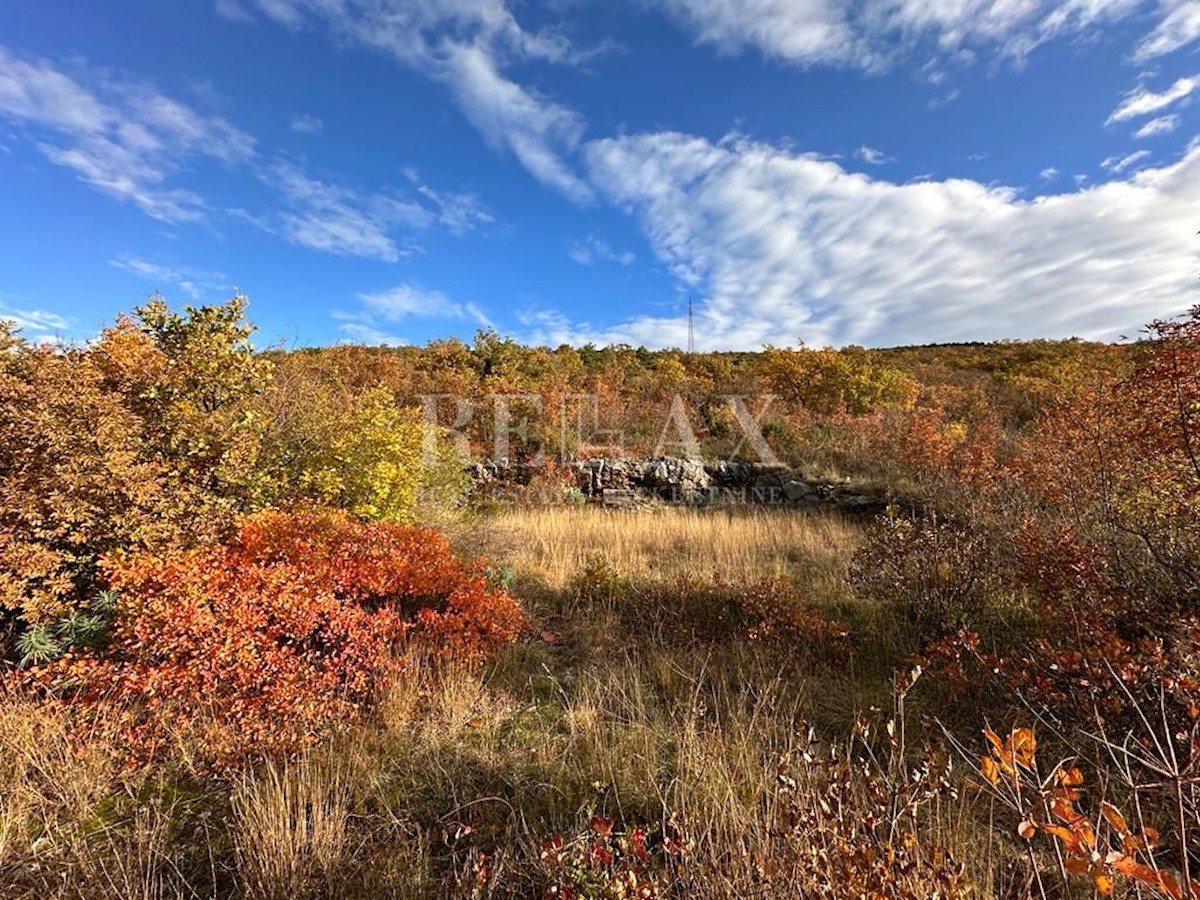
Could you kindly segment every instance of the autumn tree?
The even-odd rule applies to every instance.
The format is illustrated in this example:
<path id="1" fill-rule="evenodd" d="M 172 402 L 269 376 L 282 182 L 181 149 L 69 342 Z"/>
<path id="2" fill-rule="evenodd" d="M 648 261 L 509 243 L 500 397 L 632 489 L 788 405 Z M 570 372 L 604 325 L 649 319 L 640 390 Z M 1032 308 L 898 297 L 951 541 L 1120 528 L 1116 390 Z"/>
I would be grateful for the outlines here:
<path id="1" fill-rule="evenodd" d="M 464 462 L 444 430 L 421 422 L 418 409 L 400 407 L 391 391 L 380 385 L 358 393 L 349 390 L 337 380 L 292 371 L 263 398 L 263 413 L 268 420 L 261 465 L 266 495 L 271 504 L 313 503 L 341 508 L 367 520 L 402 523 L 442 516 L 460 506 L 469 486 Z"/>
<path id="2" fill-rule="evenodd" d="M 869 352 L 858 348 L 813 350 L 808 348 L 784 349 L 768 346 L 762 353 L 760 361 L 762 376 L 771 389 L 785 400 L 819 413 L 846 412 L 863 414 L 887 405 L 910 403 L 915 398 L 916 384 L 897 369 L 875 363 Z"/>
<path id="3" fill-rule="evenodd" d="M 11 627 L 19 617 L 29 624 L 55 617 L 90 599 L 96 588 L 96 560 L 104 553 L 118 547 L 163 547 L 215 540 L 228 533 L 237 514 L 253 505 L 256 493 L 255 468 L 261 424 L 251 413 L 247 401 L 268 383 L 271 368 L 251 347 L 243 297 L 220 306 L 192 308 L 174 314 L 157 297 L 86 345 L 55 347 L 27 343 L 10 327 L 3 331 L 0 367 L 0 609 Z"/>

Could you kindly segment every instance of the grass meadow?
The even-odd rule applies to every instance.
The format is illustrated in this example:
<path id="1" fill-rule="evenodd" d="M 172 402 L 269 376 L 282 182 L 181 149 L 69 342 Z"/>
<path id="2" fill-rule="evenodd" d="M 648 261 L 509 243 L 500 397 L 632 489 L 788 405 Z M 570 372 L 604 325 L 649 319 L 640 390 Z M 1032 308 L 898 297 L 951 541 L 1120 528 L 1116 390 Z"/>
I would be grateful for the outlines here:
<path id="1" fill-rule="evenodd" d="M 10 697 L 0 709 L 0 868 L 8 897 L 182 898 L 187 897 L 526 897 L 569 886 L 580 896 L 656 896 L 725 897 L 844 896 L 847 884 L 873 885 L 875 863 L 839 850 L 852 844 L 865 813 L 893 815 L 902 840 L 937 847 L 941 862 L 891 871 L 888 896 L 968 896 L 963 884 L 984 895 L 1017 895 L 1022 888 L 989 862 L 997 836 L 986 827 L 991 805 L 980 793 L 938 788 L 933 771 L 907 811 L 893 808 L 910 784 L 891 785 L 896 763 L 887 750 L 865 768 L 843 765 L 856 739 L 877 751 L 868 731 L 893 699 L 890 659 L 856 659 L 835 639 L 749 635 L 726 615 L 727 588 L 770 578 L 788 583 L 793 597 L 831 615 L 853 611 L 846 573 L 861 527 L 841 517 L 790 513 L 662 510 L 641 513 L 564 508 L 516 510 L 482 518 L 458 535 L 460 545 L 488 552 L 531 618 L 530 631 L 483 670 L 446 668 L 414 648 L 372 722 L 348 728 L 294 760 L 267 765 L 226 785 L 177 773 L 130 779 L 112 793 L 119 747 L 71 742 L 62 714 Z M 886 655 L 889 644 L 885 619 L 858 612 L 855 627 L 880 629 L 867 643 Z M 591 884 L 589 853 L 613 857 Z"/>

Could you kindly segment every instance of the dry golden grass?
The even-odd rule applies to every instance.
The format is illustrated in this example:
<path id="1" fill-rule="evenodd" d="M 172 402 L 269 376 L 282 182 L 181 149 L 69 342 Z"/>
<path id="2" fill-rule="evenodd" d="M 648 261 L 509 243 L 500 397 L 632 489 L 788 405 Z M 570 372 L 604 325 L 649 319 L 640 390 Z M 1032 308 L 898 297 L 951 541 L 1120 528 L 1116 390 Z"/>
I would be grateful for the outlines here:
<path id="1" fill-rule="evenodd" d="M 120 777 L 120 749 L 105 732 L 86 730 L 64 709 L 40 705 L 6 694 L 0 696 L 0 896 L 7 898 L 74 898 L 81 900 L 165 900 L 196 896 L 184 871 L 185 859 L 198 858 L 200 866 L 212 870 L 215 833 L 207 820 L 196 820 L 186 835 L 179 827 L 190 816 L 192 800 L 165 789 L 166 783 Z"/>
<path id="2" fill-rule="evenodd" d="M 108 791 L 112 770 L 112 758 L 102 740 L 94 740 L 84 747 L 71 740 L 69 721 L 62 712 L 7 694 L 0 694 L 0 867 L 47 850 L 58 824 L 80 821 Z"/>
<path id="3" fill-rule="evenodd" d="M 12 700 L 0 707 L 0 897 L 70 897 L 425 898 L 513 898 L 544 895 L 548 874 L 539 849 L 547 835 L 584 836 L 594 813 L 611 816 L 621 829 L 640 825 L 685 837 L 688 852 L 671 873 L 674 895 L 702 898 L 845 896 L 835 885 L 845 874 L 830 848 L 840 842 L 872 852 L 879 848 L 862 833 L 862 785 L 856 781 L 835 834 L 793 827 L 796 816 L 821 807 L 831 789 L 825 769 L 781 780 L 781 761 L 804 758 L 803 731 L 797 724 L 824 703 L 860 710 L 849 673 L 780 668 L 779 657 L 736 633 L 716 635 L 708 646 L 679 645 L 651 628 L 628 628 L 616 614 L 627 605 L 648 622 L 679 606 L 676 576 L 735 583 L 765 577 L 792 578 L 807 596 L 844 596 L 846 566 L 859 537 L 856 524 L 840 518 L 768 511 L 609 512 L 592 508 L 511 511 L 478 522 L 495 563 L 508 563 L 548 588 L 565 588 L 598 554 L 621 579 L 662 582 L 653 591 L 636 589 L 620 603 L 595 600 L 572 589 L 570 602 L 543 604 L 561 618 L 562 641 L 518 643 L 485 671 L 457 669 L 412 648 L 372 722 L 349 729 L 297 759 L 260 767 L 221 790 L 212 833 L 197 834 L 169 781 L 122 785 L 102 744 L 80 755 L 62 717 Z M 958 858 L 983 859 L 992 837 L 976 833 L 966 799 L 924 808 L 921 834 Z M 931 896 L 940 888 L 924 868 L 901 876 L 910 896 Z M 987 869 L 975 868 L 975 885 L 990 892 Z"/>
<path id="4" fill-rule="evenodd" d="M 354 761 L 343 755 L 332 756 L 319 750 L 293 763 L 269 764 L 241 780 L 232 795 L 234 850 L 242 883 L 248 896 L 260 900 L 281 900 L 318 893 L 328 893 L 335 885 L 335 874 L 340 861 L 349 854 L 348 822 L 353 802 Z"/>
<path id="5" fill-rule="evenodd" d="M 859 527 L 845 518 L 822 514 L 806 515 L 791 511 L 755 509 L 706 510 L 696 509 L 608 510 L 560 507 L 513 510 L 484 520 L 504 558 L 522 571 L 540 578 L 550 587 L 561 588 L 595 556 L 602 556 L 611 568 L 626 578 L 687 576 L 735 583 L 767 577 L 784 577 L 801 580 L 816 590 L 844 581 L 845 568 L 858 540 Z"/>

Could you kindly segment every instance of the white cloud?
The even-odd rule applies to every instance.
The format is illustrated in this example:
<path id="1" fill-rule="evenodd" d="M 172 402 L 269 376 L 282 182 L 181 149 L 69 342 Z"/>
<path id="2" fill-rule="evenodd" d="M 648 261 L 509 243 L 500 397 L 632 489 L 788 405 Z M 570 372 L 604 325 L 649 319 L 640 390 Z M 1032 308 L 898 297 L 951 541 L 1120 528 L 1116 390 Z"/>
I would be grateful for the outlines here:
<path id="1" fill-rule="evenodd" d="M 100 191 L 134 204 L 155 219 L 172 223 L 199 220 L 209 213 L 204 197 L 172 182 L 190 160 L 205 157 L 225 164 L 246 166 L 278 191 L 285 208 L 277 213 L 258 213 L 236 208 L 226 213 L 303 246 L 329 252 L 392 261 L 414 251 L 397 236 L 439 225 L 459 235 L 493 219 L 480 200 L 468 193 L 442 193 L 416 182 L 417 197 L 405 198 L 386 192 L 360 192 L 308 176 L 298 165 L 285 161 L 265 162 L 257 156 L 254 139 L 219 116 L 205 114 L 160 93 L 148 85 L 75 66 L 70 73 L 45 60 L 21 58 L 0 45 L 0 115 L 27 131 L 47 160 L 73 171 L 80 179 Z M 298 116 L 290 123 L 295 130 L 314 134 L 322 123 L 313 116 Z M 291 0 L 272 0 L 268 7 L 278 16 Z M 193 278 L 192 289 L 202 290 Z"/>
<path id="2" fill-rule="evenodd" d="M 587 183 L 572 171 L 566 159 L 578 146 L 585 123 L 577 113 L 507 78 L 502 70 L 512 62 L 573 62 L 577 57 L 568 41 L 556 32 L 528 31 L 521 26 L 502 0 L 454 0 L 440 4 L 421 0 L 243 0 L 254 5 L 262 15 L 289 28 L 300 28 L 309 18 L 325 22 L 339 39 L 389 54 L 402 64 L 447 85 L 465 115 L 493 147 L 509 151 L 536 178 L 577 202 L 588 202 L 593 195 Z"/>
<path id="3" fill-rule="evenodd" d="M 483 203 L 475 194 L 468 192 L 453 192 L 439 191 L 424 182 L 416 171 L 412 167 L 404 169 L 404 174 L 413 185 L 418 194 L 425 199 L 439 222 L 453 234 L 460 235 L 479 227 L 494 222 L 494 217 Z"/>
<path id="4" fill-rule="evenodd" d="M 578 146 L 584 128 L 582 118 L 572 111 L 536 95 L 500 74 L 491 55 L 477 45 L 448 48 L 446 64 L 447 79 L 465 115 L 493 146 L 506 147 L 539 180 L 577 202 L 585 203 L 592 199 L 592 189 L 569 169 L 562 156 Z"/>
<path id="5" fill-rule="evenodd" d="M 1171 133 L 1177 129 L 1181 121 L 1178 115 L 1173 114 L 1165 116 L 1161 116 L 1148 121 L 1134 133 L 1134 137 L 1139 140 L 1154 136 Z"/>
<path id="6" fill-rule="evenodd" d="M 1134 61 L 1143 63 L 1183 48 L 1200 38 L 1200 4 L 1193 0 L 1161 0 L 1160 9 L 1165 15 L 1155 29 L 1142 40 L 1134 54 Z"/>
<path id="7" fill-rule="evenodd" d="M 605 241 L 594 235 L 590 235 L 584 239 L 574 242 L 568 252 L 568 257 L 579 265 L 590 266 L 600 263 L 610 262 L 625 266 L 632 265 L 636 260 L 636 255 L 631 251 L 616 251 Z"/>
<path id="8" fill-rule="evenodd" d="M 315 135 L 320 134 L 323 129 L 324 125 L 323 121 L 318 117 L 308 114 L 296 114 L 290 121 L 289 126 L 292 131 L 299 134 L 308 135 Z"/>
<path id="9" fill-rule="evenodd" d="M 659 4 L 694 33 L 698 41 L 716 46 L 720 52 L 733 54 L 748 46 L 756 47 L 769 56 L 806 65 L 854 63 L 870 69 L 881 66 L 883 58 L 851 21 L 845 5 L 834 0 L 758 0 L 752 3 L 742 3 L 735 0 L 659 0 Z"/>
<path id="10" fill-rule="evenodd" d="M 928 101 L 927 106 L 930 110 L 936 110 L 944 108 L 958 99 L 961 95 L 961 90 L 956 87 L 943 96 L 934 98 Z"/>
<path id="11" fill-rule="evenodd" d="M 487 326 L 491 324 L 480 308 L 472 303 L 463 304 L 452 301 L 441 292 L 423 290 L 408 284 L 402 284 L 387 290 L 357 295 L 370 313 L 390 322 L 397 322 L 410 317 L 472 320 L 481 325 Z"/>
<path id="12" fill-rule="evenodd" d="M 881 165 L 895 160 L 881 151 L 871 147 L 863 145 L 855 152 L 855 156 L 867 163 L 871 165 Z"/>
<path id="13" fill-rule="evenodd" d="M 72 321 L 58 314 L 44 310 L 13 307 L 7 303 L 6 299 L 18 300 L 0 294 L 0 321 L 12 322 L 20 329 L 24 337 L 36 342 L 55 341 L 71 328 Z"/>
<path id="14" fill-rule="evenodd" d="M 169 179 L 192 158 L 207 157 L 227 163 L 243 162 L 254 155 L 255 140 L 220 117 L 202 113 L 162 94 L 152 87 L 100 73 L 81 73 L 93 86 L 87 87 L 77 78 L 46 60 L 23 58 L 0 45 L 0 115 L 31 131 L 38 149 L 52 162 L 72 170 L 81 180 L 103 193 L 134 204 L 153 218 L 169 222 L 195 220 L 205 215 L 204 201 L 194 192 L 169 185 Z"/>
<path id="15" fill-rule="evenodd" d="M 1062 35 L 1085 33 L 1099 25 L 1129 17 L 1143 5 L 1143 0 L 954 0 L 948 3 L 931 0 L 865 0 L 856 4 L 832 0 L 654 0 L 657 4 L 693 33 L 697 40 L 730 54 L 752 47 L 769 57 L 804 66 L 833 64 L 856 67 L 871 71 L 888 67 L 902 53 L 932 41 L 941 56 L 960 64 L 974 59 L 973 47 L 992 48 L 1005 56 L 1020 59 L 1046 40 Z"/>
<path id="16" fill-rule="evenodd" d="M 1200 203 L 1200 146 L 1193 146 L 1178 162 L 1089 188 L 1024 200 L 1016 190 L 961 179 L 901 185 L 844 170 L 840 164 L 737 138 L 717 143 L 673 132 L 597 140 L 586 149 L 593 179 L 605 196 L 637 217 L 656 252 L 683 284 L 706 297 L 697 310 L 696 335 L 699 346 L 754 348 L 766 343 L 891 345 L 916 342 L 1035 337 L 1109 338 L 1133 333 L 1147 320 L 1179 312 L 1196 302 L 1195 211 Z M 686 317 L 645 315 L 596 328 L 549 318 L 534 326 L 538 340 L 682 346 L 686 341 Z"/>
<path id="17" fill-rule="evenodd" d="M 252 21 L 253 17 L 246 9 L 239 0 L 215 0 L 214 8 L 218 15 L 232 21 Z"/>
<path id="18" fill-rule="evenodd" d="M 458 303 L 439 291 L 424 290 L 409 284 L 400 284 L 387 290 L 359 294 L 360 308 L 354 312 L 334 312 L 333 317 L 341 321 L 340 330 L 351 339 L 359 343 L 394 344 L 407 343 L 404 338 L 393 335 L 386 327 L 414 319 L 432 319 L 470 321 L 482 327 L 492 327 L 492 323 L 481 308 L 473 303 Z"/>
<path id="19" fill-rule="evenodd" d="M 338 327 L 344 336 L 341 343 L 371 346 L 403 346 L 409 343 L 406 339 L 358 321 L 345 321 Z"/>
<path id="20" fill-rule="evenodd" d="M 1119 174 L 1140 162 L 1148 158 L 1151 154 L 1149 150 L 1141 150 L 1129 154 L 1125 156 L 1111 156 L 1102 161 L 1101 167 L 1115 174 Z"/>
<path id="21" fill-rule="evenodd" d="M 458 235 L 492 220 L 485 208 L 470 194 L 440 194 L 417 180 L 417 194 L 427 202 L 389 192 L 365 192 L 315 178 L 295 163 L 280 161 L 262 170 L 262 178 L 279 192 L 287 208 L 272 219 L 265 220 L 238 210 L 229 213 L 307 248 L 338 254 L 394 262 L 418 250 L 411 240 L 417 233 L 439 224 Z"/>
<path id="22" fill-rule="evenodd" d="M 1182 77 L 1160 94 L 1149 90 L 1143 84 L 1128 93 L 1107 120 L 1106 125 L 1156 113 L 1188 97 L 1200 84 L 1200 76 Z"/>
<path id="23" fill-rule="evenodd" d="M 148 281 L 154 282 L 156 290 L 160 290 L 170 285 L 177 286 L 195 300 L 201 300 L 208 292 L 225 291 L 230 287 L 223 273 L 204 271 L 152 262 L 132 254 L 124 253 L 109 261 L 110 265 Z"/>
<path id="24" fill-rule="evenodd" d="M 1060 174 L 1059 170 L 1054 167 L 1047 167 L 1039 172 L 1039 177 L 1044 181 L 1052 181 L 1057 179 Z"/>

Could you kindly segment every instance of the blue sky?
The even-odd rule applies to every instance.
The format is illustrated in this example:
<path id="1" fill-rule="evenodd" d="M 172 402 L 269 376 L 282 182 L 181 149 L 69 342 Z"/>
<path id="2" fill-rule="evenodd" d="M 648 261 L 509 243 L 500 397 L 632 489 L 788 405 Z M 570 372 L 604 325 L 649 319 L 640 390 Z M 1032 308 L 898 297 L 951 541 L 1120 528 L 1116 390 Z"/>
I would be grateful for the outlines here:
<path id="1" fill-rule="evenodd" d="M 0 317 L 17 319 L 30 337 L 83 339 L 157 289 L 175 303 L 220 302 L 237 286 L 249 296 L 261 344 L 415 343 L 490 327 L 527 342 L 685 344 L 687 298 L 693 298 L 700 349 L 754 349 L 766 344 L 892 344 L 1039 337 L 1116 338 L 1197 303 L 1200 268 L 1200 3 L 1195 0 L 532 0 L 204 0 L 187 3 L 17 0 L 0 8 Z"/>

